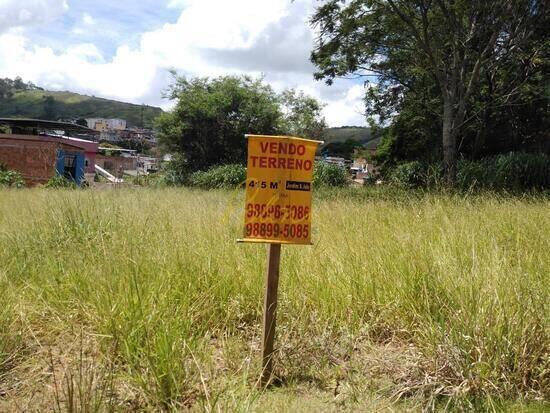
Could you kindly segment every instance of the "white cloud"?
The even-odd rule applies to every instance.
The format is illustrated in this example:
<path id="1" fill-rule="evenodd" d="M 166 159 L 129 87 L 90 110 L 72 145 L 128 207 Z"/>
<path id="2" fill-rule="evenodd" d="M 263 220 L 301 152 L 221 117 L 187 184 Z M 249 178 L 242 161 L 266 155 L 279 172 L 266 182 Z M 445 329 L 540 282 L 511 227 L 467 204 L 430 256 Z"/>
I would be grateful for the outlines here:
<path id="1" fill-rule="evenodd" d="M 7 31 L 12 28 L 34 26 L 47 23 L 54 20 L 68 10 L 68 5 L 66 0 L 0 0 L 0 34 Z"/>
<path id="2" fill-rule="evenodd" d="M 0 61 L 0 72 L 5 76 L 11 77 L 20 76 L 25 79 L 50 88 L 63 89 L 68 89 L 131 101 L 139 100 L 140 96 L 146 94 L 150 83 L 158 69 L 153 61 L 148 60 L 138 52 L 132 52 L 125 46 L 120 47 L 112 60 L 106 62 L 97 47 L 91 44 L 82 44 L 69 48 L 61 54 L 56 54 L 51 48 L 32 46 L 21 34 L 7 34 L 0 37 L 0 56 L 12 56 L 5 62 Z"/>
<path id="3" fill-rule="evenodd" d="M 92 31 L 97 32 L 97 30 L 101 30 L 102 28 L 94 28 L 97 23 L 95 19 L 88 13 L 84 13 L 78 25 L 72 29 L 72 33 L 76 35 L 81 35 L 88 34 Z"/>
<path id="4" fill-rule="evenodd" d="M 347 91 L 342 99 L 335 100 L 329 103 L 325 109 L 325 113 L 328 124 L 333 125 L 358 125 L 365 124 L 365 117 L 364 115 L 365 109 L 363 100 L 365 92 L 364 86 L 358 85 L 354 85 Z"/>
<path id="5" fill-rule="evenodd" d="M 82 19 L 83 24 L 88 25 L 92 25 L 96 24 L 96 22 L 94 18 L 90 15 L 86 13 L 84 13 Z"/>
<path id="6" fill-rule="evenodd" d="M 350 88 L 342 82 L 330 88 L 312 79 L 313 65 L 308 61 L 313 40 L 307 21 L 316 0 L 297 0 L 293 2 L 286 0 L 240 0 L 231 2 L 212 0 L 173 0 L 170 6 L 183 8 L 177 22 L 143 34 L 135 49 L 123 44 L 119 46 L 113 56 L 106 58 L 94 44 L 78 44 L 56 53 L 52 48 L 33 45 L 22 32 L 0 34 L 0 75 L 12 77 L 18 76 L 48 88 L 66 89 L 139 103 L 160 104 L 161 91 L 169 82 L 168 69 L 173 68 L 189 76 L 211 76 L 246 73 L 258 76 L 263 75 L 278 90 L 288 87 L 294 87 L 323 100 L 327 103 L 325 112 L 329 125 L 364 124 L 362 104 L 362 87 L 356 85 Z M 89 30 L 96 20 L 90 15 L 84 14 L 80 25 L 72 30 Z"/>

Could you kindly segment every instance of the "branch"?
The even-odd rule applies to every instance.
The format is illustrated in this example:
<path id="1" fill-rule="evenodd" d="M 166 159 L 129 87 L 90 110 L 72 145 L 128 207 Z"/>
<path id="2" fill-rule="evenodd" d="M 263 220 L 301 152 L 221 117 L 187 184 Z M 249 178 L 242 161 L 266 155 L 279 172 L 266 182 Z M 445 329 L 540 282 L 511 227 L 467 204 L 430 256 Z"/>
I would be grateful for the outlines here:
<path id="1" fill-rule="evenodd" d="M 461 26 L 457 24 L 457 20 L 456 15 L 453 11 L 449 11 L 443 0 L 436 0 L 436 1 L 443 13 L 445 17 L 449 24 L 453 27 L 455 31 L 459 30 L 461 31 L 462 27 Z"/>
<path id="2" fill-rule="evenodd" d="M 434 68 L 436 79 L 437 79 L 441 89 L 446 96 L 449 93 L 445 86 L 445 80 L 442 76 L 440 66 L 436 63 L 436 59 L 429 43 L 428 28 L 428 21 L 423 14 L 423 30 L 425 38 L 423 39 L 420 33 L 409 16 L 405 15 L 398 7 L 393 0 L 387 0 L 389 5 L 402 21 L 406 23 L 412 31 L 413 36 L 414 36 L 422 49 L 423 49 Z M 427 14 L 427 9 L 424 10 Z"/>

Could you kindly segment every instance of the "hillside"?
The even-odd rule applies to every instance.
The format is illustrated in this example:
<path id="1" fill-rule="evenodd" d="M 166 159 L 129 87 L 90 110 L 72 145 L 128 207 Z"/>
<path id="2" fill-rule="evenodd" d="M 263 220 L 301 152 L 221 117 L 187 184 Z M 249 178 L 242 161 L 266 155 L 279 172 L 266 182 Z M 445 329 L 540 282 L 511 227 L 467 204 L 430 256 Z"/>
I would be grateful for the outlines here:
<path id="1" fill-rule="evenodd" d="M 371 138 L 370 128 L 364 127 L 346 126 L 341 127 L 334 127 L 326 129 L 324 140 L 326 144 L 331 143 L 340 142 L 344 142 L 349 139 L 364 143 L 368 142 Z"/>
<path id="2" fill-rule="evenodd" d="M 370 128 L 349 126 L 328 128 L 325 132 L 324 143 L 319 149 L 319 154 L 327 156 L 333 156 L 342 157 L 348 159 L 352 159 L 356 150 L 364 148 L 369 149 L 376 149 L 381 138 L 372 135 Z"/>
<path id="3" fill-rule="evenodd" d="M 155 118 L 163 111 L 159 108 L 150 106 L 133 104 L 78 94 L 66 91 L 57 92 L 36 89 L 34 90 L 17 90 L 9 97 L 0 97 L 0 117 L 17 117 L 40 118 L 53 120 L 95 117 L 116 118 L 126 119 L 129 126 L 138 126 L 151 127 Z M 141 119 L 143 110 L 143 126 Z"/>

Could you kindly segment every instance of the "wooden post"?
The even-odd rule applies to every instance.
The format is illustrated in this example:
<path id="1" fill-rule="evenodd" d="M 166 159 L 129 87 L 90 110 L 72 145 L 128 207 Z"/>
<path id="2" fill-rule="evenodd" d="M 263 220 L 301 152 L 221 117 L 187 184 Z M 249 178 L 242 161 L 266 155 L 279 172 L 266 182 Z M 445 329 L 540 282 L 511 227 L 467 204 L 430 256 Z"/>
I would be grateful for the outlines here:
<path id="1" fill-rule="evenodd" d="M 264 306 L 263 329 L 262 373 L 261 376 L 261 386 L 264 387 L 270 384 L 272 375 L 274 342 L 275 335 L 276 319 L 277 299 L 279 275 L 280 264 L 281 244 L 269 244 L 268 251 L 266 278 L 266 285 Z"/>

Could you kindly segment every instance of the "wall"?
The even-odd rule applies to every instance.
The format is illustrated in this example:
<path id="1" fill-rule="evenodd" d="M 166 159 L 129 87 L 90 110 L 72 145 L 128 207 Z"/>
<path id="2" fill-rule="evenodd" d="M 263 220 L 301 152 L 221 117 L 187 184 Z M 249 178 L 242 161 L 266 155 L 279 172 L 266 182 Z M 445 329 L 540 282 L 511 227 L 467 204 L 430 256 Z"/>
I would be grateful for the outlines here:
<path id="1" fill-rule="evenodd" d="M 34 186 L 38 184 L 45 184 L 55 173 L 57 149 L 57 145 L 52 142 L 33 140 L 24 140 L 13 138 L 9 139 L 6 135 L 0 135 L 0 163 L 4 164 L 7 168 L 21 173 L 25 181 L 28 186 Z"/>
<path id="2" fill-rule="evenodd" d="M 96 164 L 116 176 L 120 178 L 120 171 L 133 170 L 137 170 L 137 158 L 133 157 L 109 156 L 98 154 L 96 156 Z"/>
<path id="3" fill-rule="evenodd" d="M 27 186 L 34 186 L 47 183 L 55 174 L 64 153 L 70 153 L 78 156 L 78 167 L 79 171 L 77 177 L 79 181 L 82 179 L 84 171 L 84 150 L 80 148 L 61 142 L 60 138 L 44 137 L 28 135 L 8 135 L 0 134 L 0 163 L 4 164 L 8 169 L 14 170 L 20 172 L 24 179 Z"/>

